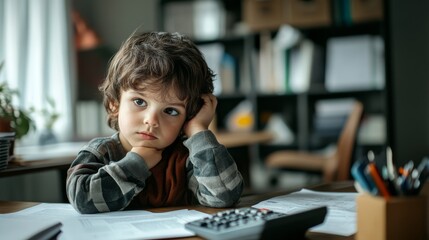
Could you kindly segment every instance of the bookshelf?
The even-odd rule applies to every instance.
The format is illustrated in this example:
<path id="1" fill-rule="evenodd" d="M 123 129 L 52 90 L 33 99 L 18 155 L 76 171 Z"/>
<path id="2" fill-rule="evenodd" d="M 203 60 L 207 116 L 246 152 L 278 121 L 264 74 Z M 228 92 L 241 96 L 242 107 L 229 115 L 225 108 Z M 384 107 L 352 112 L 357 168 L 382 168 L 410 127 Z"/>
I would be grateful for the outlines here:
<path id="1" fill-rule="evenodd" d="M 380 133 L 375 140 L 358 142 L 358 150 L 362 152 L 372 149 L 379 149 L 386 145 L 387 139 L 386 119 L 388 106 L 386 89 L 387 79 L 383 78 L 383 83 L 376 86 L 352 87 L 329 92 L 326 86 L 326 72 L 328 68 L 329 50 L 328 46 L 333 39 L 349 37 L 364 36 L 369 39 L 378 38 L 383 45 L 385 41 L 385 24 L 383 18 L 377 15 L 376 11 L 367 11 L 368 16 L 356 14 L 356 5 L 358 1 L 350 0 L 350 13 L 342 17 L 338 17 L 339 2 L 348 2 L 335 0 L 329 1 L 310 1 L 320 7 L 322 13 L 308 21 L 302 21 L 311 13 L 305 12 L 305 7 L 294 5 L 302 15 L 297 15 L 285 20 L 283 15 L 277 13 L 278 8 L 309 1 L 277 0 L 269 1 L 261 1 L 256 4 L 273 4 L 268 6 L 264 5 L 265 10 L 274 11 L 264 16 L 259 14 L 266 14 L 257 10 L 258 6 L 253 6 L 249 8 L 248 4 L 255 4 L 253 0 L 233 1 L 214 1 L 225 8 L 222 16 L 227 16 L 225 21 L 219 25 L 224 28 L 218 31 L 219 35 L 211 38 L 202 40 L 195 36 L 195 41 L 198 45 L 219 44 L 224 47 L 224 51 L 233 57 L 236 62 L 235 68 L 236 72 L 233 82 L 234 90 L 223 90 L 218 94 L 219 106 L 217 110 L 217 128 L 225 130 L 226 126 L 224 120 L 230 111 L 244 99 L 252 102 L 255 122 L 253 130 L 265 130 L 268 124 L 270 116 L 276 115 L 281 117 L 295 136 L 292 142 L 276 144 L 258 144 L 256 153 L 261 160 L 271 152 L 281 149 L 293 149 L 308 150 L 321 149 L 336 141 L 335 136 L 329 139 L 320 140 L 315 139 L 314 124 L 317 102 L 325 100 L 351 98 L 359 100 L 364 104 L 365 114 L 364 121 L 376 115 L 378 122 L 377 129 Z M 302 40 L 310 40 L 320 57 L 317 62 L 312 62 L 311 71 L 314 72 L 314 65 L 318 68 L 318 75 L 310 76 L 310 82 L 304 90 L 282 89 L 275 87 L 271 90 L 263 90 L 260 86 L 268 83 L 273 77 L 262 73 L 260 61 L 273 65 L 273 59 L 260 60 L 266 42 L 271 45 L 279 32 L 278 21 L 289 21 L 293 23 L 292 27 L 298 31 Z M 192 6 L 195 1 L 171 1 L 165 0 L 160 2 L 160 30 L 172 31 L 172 27 L 164 25 L 169 22 L 165 9 L 175 4 Z M 382 0 L 372 0 L 365 3 L 381 4 Z M 378 69 L 384 77 L 385 68 L 382 64 Z M 249 18 L 249 10 L 253 13 L 257 20 Z M 249 24 L 247 31 L 243 31 L 243 25 Z M 199 29 L 194 29 L 189 32 L 191 36 Z M 384 52 L 381 48 L 381 60 L 384 60 Z M 331 18 L 326 20 L 326 14 Z M 180 32 L 180 27 L 174 30 Z"/>

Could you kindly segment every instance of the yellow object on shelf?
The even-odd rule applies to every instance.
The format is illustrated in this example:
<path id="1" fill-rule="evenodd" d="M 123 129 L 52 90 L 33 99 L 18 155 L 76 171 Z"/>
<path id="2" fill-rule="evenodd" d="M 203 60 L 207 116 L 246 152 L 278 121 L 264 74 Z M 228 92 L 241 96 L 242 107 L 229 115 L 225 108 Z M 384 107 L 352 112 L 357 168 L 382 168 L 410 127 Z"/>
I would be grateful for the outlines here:
<path id="1" fill-rule="evenodd" d="M 245 100 L 241 102 L 228 114 L 226 118 L 226 122 L 227 130 L 232 132 L 239 131 L 252 131 L 254 126 L 254 117 L 253 108 L 251 102 L 247 100 Z"/>

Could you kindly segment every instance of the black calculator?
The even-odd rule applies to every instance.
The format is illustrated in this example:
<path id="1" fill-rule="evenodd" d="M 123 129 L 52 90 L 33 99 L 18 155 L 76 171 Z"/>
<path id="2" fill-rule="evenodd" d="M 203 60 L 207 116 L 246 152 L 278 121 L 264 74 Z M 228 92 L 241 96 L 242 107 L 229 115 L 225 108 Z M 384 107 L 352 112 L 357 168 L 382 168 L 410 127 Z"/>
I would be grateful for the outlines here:
<path id="1" fill-rule="evenodd" d="M 324 220 L 327 213 L 327 207 L 324 206 L 290 214 L 281 213 L 265 209 L 259 209 L 250 207 L 240 208 L 222 211 L 205 218 L 189 222 L 185 224 L 185 228 L 206 239 L 217 239 L 221 240 L 232 239 L 303 239 L 307 230 L 312 227 L 321 224 Z"/>

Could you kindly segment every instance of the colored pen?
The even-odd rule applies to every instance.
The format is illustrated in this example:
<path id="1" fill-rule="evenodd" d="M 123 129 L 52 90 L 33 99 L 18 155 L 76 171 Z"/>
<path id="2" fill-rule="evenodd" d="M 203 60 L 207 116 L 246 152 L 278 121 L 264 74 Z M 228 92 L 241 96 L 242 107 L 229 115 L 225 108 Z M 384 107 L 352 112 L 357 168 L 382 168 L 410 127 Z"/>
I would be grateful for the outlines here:
<path id="1" fill-rule="evenodd" d="M 386 150 L 386 157 L 387 175 L 388 177 L 387 178 L 389 189 L 392 194 L 393 195 L 397 195 L 401 192 L 401 188 L 396 184 L 398 176 L 397 170 L 393 162 L 393 158 L 392 149 L 389 147 L 387 147 Z"/>
<path id="2" fill-rule="evenodd" d="M 395 167 L 393 162 L 392 151 L 390 147 L 387 147 L 386 152 L 386 164 L 388 172 L 389 179 L 393 181 L 397 178 L 397 172 L 396 167 Z"/>
<path id="3" fill-rule="evenodd" d="M 383 197 L 387 199 L 390 198 L 391 195 L 386 186 L 382 178 L 381 177 L 380 173 L 377 168 L 374 161 L 374 157 L 370 157 L 372 156 L 370 154 L 369 157 L 370 162 L 369 162 L 366 170 L 372 178 L 379 191 L 379 192 Z"/>
<path id="4" fill-rule="evenodd" d="M 358 160 L 352 165 L 351 174 L 362 189 L 363 190 L 371 194 L 376 195 L 378 194 L 378 191 L 376 187 L 373 183 L 365 174 L 365 170 L 367 165 L 366 161 L 360 160 Z"/>
<path id="5" fill-rule="evenodd" d="M 402 171 L 402 175 L 403 181 L 402 179 L 401 189 L 405 195 L 410 195 L 411 193 L 412 184 L 411 183 L 412 174 L 411 174 L 414 169 L 414 162 L 412 161 L 408 161 L 404 166 Z"/>
<path id="6" fill-rule="evenodd" d="M 417 194 L 418 194 L 425 183 L 429 175 L 429 158 L 424 158 L 417 168 L 418 176 L 417 176 L 413 186 L 416 195 Z"/>
<path id="7" fill-rule="evenodd" d="M 421 184 L 425 183 L 429 175 L 429 158 L 424 158 L 420 164 L 419 164 L 418 168 L 419 176 L 419 180 Z"/>

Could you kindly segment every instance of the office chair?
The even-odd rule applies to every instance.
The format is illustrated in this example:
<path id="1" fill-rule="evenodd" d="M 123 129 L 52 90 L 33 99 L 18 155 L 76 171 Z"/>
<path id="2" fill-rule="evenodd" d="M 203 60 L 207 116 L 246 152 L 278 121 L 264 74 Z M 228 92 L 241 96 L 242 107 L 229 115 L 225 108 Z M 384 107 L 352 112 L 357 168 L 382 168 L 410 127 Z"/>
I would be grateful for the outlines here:
<path id="1" fill-rule="evenodd" d="M 272 153 L 265 158 L 265 165 L 269 168 L 298 171 L 321 174 L 323 182 L 331 182 L 344 180 L 348 180 L 350 175 L 350 166 L 356 137 L 363 111 L 363 106 L 361 102 L 356 101 L 348 117 L 337 141 L 336 149 L 333 153 L 326 155 L 319 153 L 315 153 L 302 151 L 284 150 L 277 151 Z"/>

